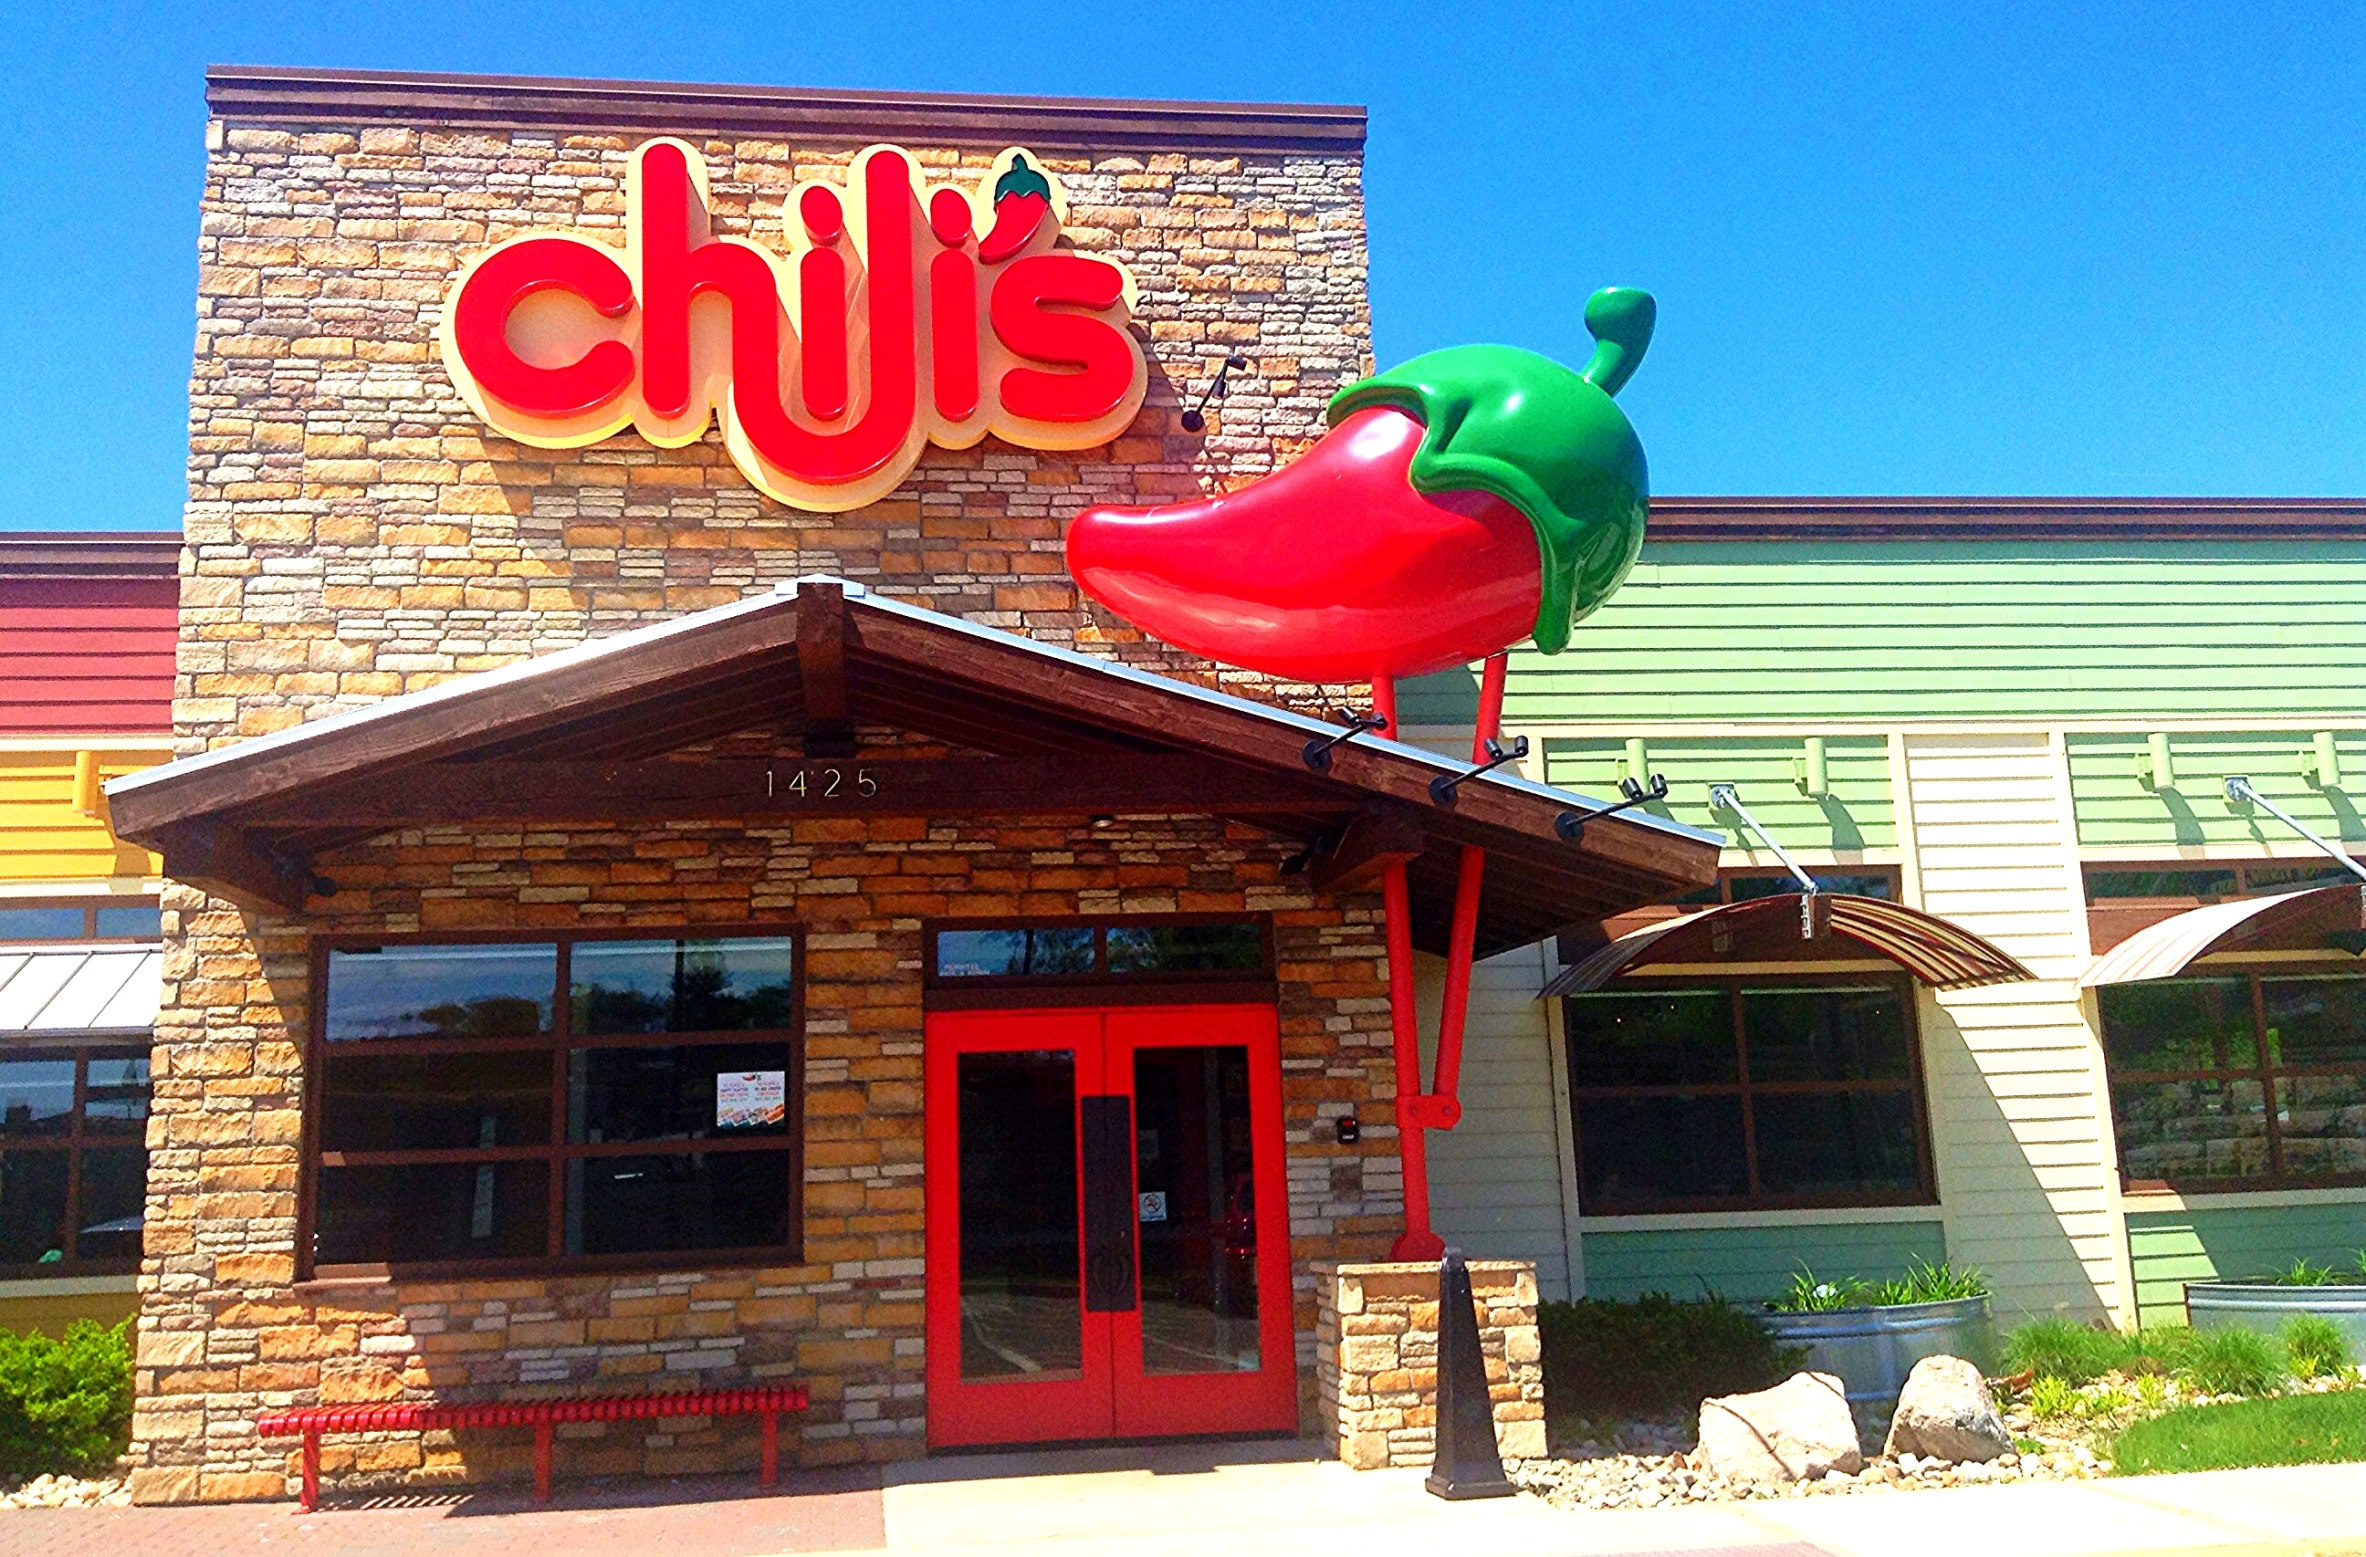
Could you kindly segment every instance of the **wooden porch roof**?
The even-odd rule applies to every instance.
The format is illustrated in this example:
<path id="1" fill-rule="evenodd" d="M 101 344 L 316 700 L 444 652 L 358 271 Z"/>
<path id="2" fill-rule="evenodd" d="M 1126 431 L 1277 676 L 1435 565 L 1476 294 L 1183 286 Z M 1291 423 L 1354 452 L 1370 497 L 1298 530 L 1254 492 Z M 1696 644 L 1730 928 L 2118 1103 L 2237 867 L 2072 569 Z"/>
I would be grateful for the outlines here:
<path id="1" fill-rule="evenodd" d="M 1338 726 L 877 596 L 842 580 L 815 577 L 757 596 L 170 763 L 108 785 L 116 833 L 162 852 L 169 874 L 246 904 L 298 911 L 316 887 L 314 859 L 340 845 L 392 829 L 467 823 L 789 818 L 808 815 L 1207 814 L 1239 820 L 1307 845 L 1307 868 L 1323 891 L 1368 884 L 1391 859 L 1408 862 L 1417 945 L 1444 951 L 1461 845 L 1489 851 L 1477 942 L 1482 956 L 1713 882 L 1719 837 L 1632 812 L 1571 826 L 1603 803 L 1493 771 L 1438 799 L 1431 782 L 1468 766 L 1367 734 L 1339 745 L 1321 770 L 1308 762 L 1309 743 L 1341 733 Z M 862 759 L 875 791 L 824 796 L 819 768 L 847 768 L 856 724 L 891 726 L 987 757 Z M 681 759 L 683 749 L 756 729 L 802 738 L 807 759 Z"/>

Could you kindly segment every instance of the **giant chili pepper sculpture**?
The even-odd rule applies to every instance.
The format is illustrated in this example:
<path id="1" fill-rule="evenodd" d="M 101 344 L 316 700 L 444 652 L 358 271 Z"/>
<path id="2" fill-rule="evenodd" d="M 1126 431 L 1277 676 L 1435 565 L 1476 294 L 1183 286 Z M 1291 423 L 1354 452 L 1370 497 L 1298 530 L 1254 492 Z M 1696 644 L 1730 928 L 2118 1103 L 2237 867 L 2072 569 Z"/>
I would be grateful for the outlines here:
<path id="1" fill-rule="evenodd" d="M 1564 649 L 1574 623 L 1609 598 L 1635 562 L 1648 514 L 1644 451 L 1613 397 L 1639 364 L 1653 331 L 1655 303 L 1641 290 L 1606 287 L 1589 299 L 1584 320 L 1597 345 L 1582 373 L 1516 347 L 1468 346 L 1432 352 L 1339 392 L 1328 408 L 1329 431 L 1310 452 L 1282 470 L 1220 497 L 1148 509 L 1088 508 L 1069 530 L 1069 569 L 1084 591 L 1125 619 L 1170 642 L 1224 662 L 1298 680 L 1371 682 L 1380 730 L 1393 734 L 1396 679 L 1485 659 L 1472 760 L 1494 765 L 1509 646 L 1527 636 L 1546 654 Z M 1408 868 L 1393 861 L 1382 875 L 1406 1220 L 1391 1257 L 1434 1261 L 1445 1247 L 1429 1221 L 1425 1134 L 1458 1122 L 1456 1086 L 1486 859 L 1477 845 L 1461 848 L 1432 1087 L 1423 1090 L 1415 1005 Z"/>
<path id="2" fill-rule="evenodd" d="M 1091 508 L 1074 521 L 1066 543 L 1071 572 L 1083 590 L 1123 618 L 1169 642 L 1225 663 L 1306 681 L 1386 681 L 1477 661 L 1527 636 L 1546 654 L 1565 648 L 1572 625 L 1613 593 L 1636 559 L 1647 517 L 1648 485 L 1642 445 L 1612 398 L 1643 358 L 1656 312 L 1648 292 L 1607 287 L 1589 299 L 1584 321 L 1598 344 L 1582 373 L 1520 348 L 1479 344 L 1434 351 L 1340 391 L 1328 408 L 1329 433 L 1308 453 L 1281 470 L 1222 496 L 1147 509 Z"/>

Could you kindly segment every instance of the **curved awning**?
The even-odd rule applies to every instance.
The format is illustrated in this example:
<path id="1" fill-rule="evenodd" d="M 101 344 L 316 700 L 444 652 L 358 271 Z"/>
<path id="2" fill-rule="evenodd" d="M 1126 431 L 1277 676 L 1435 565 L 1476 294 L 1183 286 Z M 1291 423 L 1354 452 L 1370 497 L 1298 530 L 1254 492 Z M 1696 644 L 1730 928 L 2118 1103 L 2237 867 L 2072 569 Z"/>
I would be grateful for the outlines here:
<path id="1" fill-rule="evenodd" d="M 2210 954 L 2242 950 L 2351 950 L 2328 939 L 2343 934 L 2355 935 L 2366 927 L 2366 890 L 2356 884 L 2345 883 L 2259 898 L 2243 899 L 2196 908 L 2146 927 L 2095 958 L 2079 981 L 2082 988 L 2173 977 Z"/>
<path id="2" fill-rule="evenodd" d="M 2009 954 L 1948 920 L 1890 901 L 1849 894 L 1817 894 L 1812 918 L 1803 894 L 1792 893 L 1725 904 L 1633 931 L 1594 950 L 1550 981 L 1542 993 L 1551 996 L 1598 991 L 1619 976 L 1656 964 L 1798 959 L 1803 952 L 1845 941 L 1899 965 L 1924 983 L 1947 990 L 2029 980 L 2035 976 Z"/>

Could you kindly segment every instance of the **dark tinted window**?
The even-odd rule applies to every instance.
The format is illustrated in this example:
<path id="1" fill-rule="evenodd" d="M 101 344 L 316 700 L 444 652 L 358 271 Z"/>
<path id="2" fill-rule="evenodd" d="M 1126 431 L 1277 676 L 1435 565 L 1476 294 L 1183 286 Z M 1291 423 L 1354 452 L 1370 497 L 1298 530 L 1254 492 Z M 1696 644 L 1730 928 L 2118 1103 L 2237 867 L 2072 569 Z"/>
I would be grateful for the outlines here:
<path id="1" fill-rule="evenodd" d="M 2230 868 L 2108 870 L 2089 868 L 2084 873 L 2085 890 L 2090 900 L 2170 897 L 2175 898 L 2214 898 L 2232 896 L 2239 890 L 2237 872 Z"/>
<path id="2" fill-rule="evenodd" d="M 325 1033 L 331 1041 L 402 1037 L 490 1038 L 532 1036 L 550 1030 L 556 980 L 557 946 L 545 943 L 475 945 L 403 945 L 360 950 L 334 950 L 329 954 Z"/>
<path id="3" fill-rule="evenodd" d="M 1178 972 L 1257 969 L 1263 963 L 1263 937 L 1256 923 L 1238 924 L 1185 924 L 1146 926 L 1112 926 L 1106 932 L 1108 970 L 1112 973 Z"/>
<path id="4" fill-rule="evenodd" d="M 1085 975 L 1095 971 L 1094 931 L 1088 927 L 1062 927 L 1045 929 L 1002 928 L 945 930 L 938 933 L 936 973 L 942 977 Z"/>
<path id="5" fill-rule="evenodd" d="M 580 1035 L 785 1029 L 793 1020 L 795 942 L 783 939 L 577 942 L 570 952 L 574 1030 Z"/>
<path id="6" fill-rule="evenodd" d="M 1893 985 L 1861 987 L 1744 988 L 1740 994 L 1751 1081 L 1836 1081 L 1907 1078 L 1912 1070 L 1903 992 Z"/>
<path id="7" fill-rule="evenodd" d="M 99 906 L 94 913 L 96 936 L 107 939 L 157 939 L 162 933 L 160 908 L 154 904 Z"/>
<path id="8" fill-rule="evenodd" d="M 1643 1086 L 1736 1081 L 1739 1073 L 1729 997 L 1723 989 L 1571 997 L 1566 1008 L 1571 1081 L 1576 1086 Z"/>
<path id="9" fill-rule="evenodd" d="M 2250 983 L 2247 977 L 2161 980 L 2102 986 L 2097 993 L 2108 1058 L 2115 1073 L 2208 1070 L 2257 1065 Z"/>

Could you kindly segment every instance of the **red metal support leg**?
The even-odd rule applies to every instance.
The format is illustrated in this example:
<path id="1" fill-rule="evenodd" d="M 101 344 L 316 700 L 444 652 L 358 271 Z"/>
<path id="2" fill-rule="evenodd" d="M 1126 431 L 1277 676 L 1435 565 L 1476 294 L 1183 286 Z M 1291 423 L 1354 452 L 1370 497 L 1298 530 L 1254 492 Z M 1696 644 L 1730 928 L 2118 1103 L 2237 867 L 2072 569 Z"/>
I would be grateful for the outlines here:
<path id="1" fill-rule="evenodd" d="M 553 1425 L 548 1419 L 535 1422 L 535 1474 L 534 1497 L 537 1502 L 546 1502 L 551 1498 Z"/>
<path id="2" fill-rule="evenodd" d="M 761 1485 L 776 1486 L 778 1479 L 779 1415 L 777 1411 L 765 1411 L 762 1416 Z"/>
<path id="3" fill-rule="evenodd" d="M 314 1428 L 304 1432 L 302 1441 L 300 1511 L 308 1513 L 316 1509 L 319 1493 L 320 1447 L 320 1432 Z"/>
<path id="4" fill-rule="evenodd" d="M 1452 1128 L 1459 1118 L 1458 1086 L 1485 863 L 1484 850 L 1466 845 L 1460 856 L 1455 905 L 1442 998 L 1434 1082 L 1431 1091 L 1440 1128 Z M 1499 735 L 1508 669 L 1508 654 L 1498 654 L 1485 660 L 1473 742 L 1472 762 L 1488 761 L 1487 743 Z"/>

